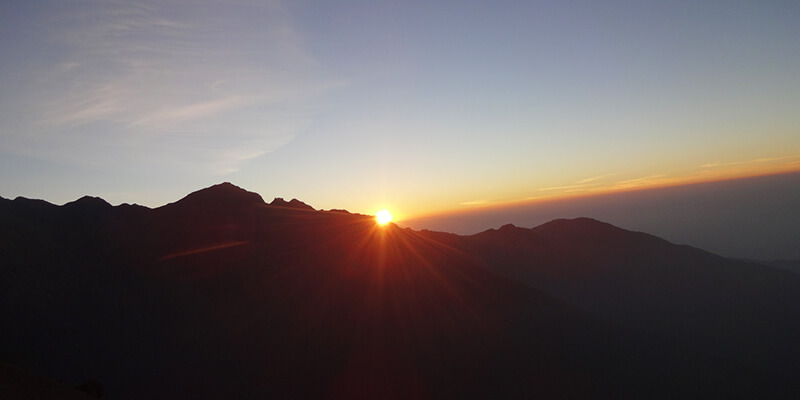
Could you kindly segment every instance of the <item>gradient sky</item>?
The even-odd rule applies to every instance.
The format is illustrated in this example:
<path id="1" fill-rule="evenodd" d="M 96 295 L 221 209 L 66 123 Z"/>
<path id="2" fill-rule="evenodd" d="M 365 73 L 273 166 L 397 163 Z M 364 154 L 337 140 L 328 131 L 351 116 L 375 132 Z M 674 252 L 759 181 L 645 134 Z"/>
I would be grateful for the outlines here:
<path id="1" fill-rule="evenodd" d="M 508 1 L 486 2 L 458 1 L 94 1 L 0 2 L 0 196 L 42 198 L 60 204 L 90 193 L 112 202 L 159 206 L 214 183 L 229 181 L 266 197 L 296 197 L 319 209 L 343 208 L 368 214 L 386 206 L 400 219 L 441 212 L 510 204 L 545 198 L 800 170 L 800 1 Z"/>
<path id="2" fill-rule="evenodd" d="M 728 257 L 767 261 L 779 259 L 800 261 L 800 172 L 668 187 L 661 187 L 632 191 L 555 200 L 545 199 L 537 202 L 476 210 L 464 210 L 421 218 L 404 220 L 403 224 L 416 229 L 422 228 L 461 234 L 472 234 L 511 223 L 524 228 L 534 227 L 558 218 L 590 217 L 630 230 L 649 233 L 679 244 L 685 244 Z"/>

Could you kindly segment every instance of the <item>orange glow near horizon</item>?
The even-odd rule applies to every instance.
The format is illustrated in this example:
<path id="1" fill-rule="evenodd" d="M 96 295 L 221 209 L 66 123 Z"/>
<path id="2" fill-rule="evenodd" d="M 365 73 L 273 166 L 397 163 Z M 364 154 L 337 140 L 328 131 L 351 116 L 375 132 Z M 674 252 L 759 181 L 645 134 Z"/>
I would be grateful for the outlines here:
<path id="1" fill-rule="evenodd" d="M 747 162 L 724 164 L 705 164 L 697 171 L 681 174 L 649 174 L 638 177 L 629 177 L 622 174 L 609 174 L 580 180 L 576 182 L 552 187 L 533 188 L 527 197 L 512 197 L 464 201 L 451 207 L 417 213 L 413 213 L 403 220 L 412 220 L 456 214 L 480 210 L 503 209 L 503 208 L 543 202 L 552 202 L 580 198 L 599 196 L 616 193 L 684 186 L 783 174 L 800 173 L 800 154 L 789 157 L 781 157 L 776 164 L 770 159 L 760 159 Z"/>

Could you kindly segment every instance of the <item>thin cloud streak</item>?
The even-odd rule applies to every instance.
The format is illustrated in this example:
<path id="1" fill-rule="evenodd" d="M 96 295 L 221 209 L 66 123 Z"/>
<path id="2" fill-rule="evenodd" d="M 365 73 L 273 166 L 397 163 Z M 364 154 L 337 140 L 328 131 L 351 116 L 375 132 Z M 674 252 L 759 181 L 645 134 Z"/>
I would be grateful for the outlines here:
<path id="1" fill-rule="evenodd" d="M 492 200 L 475 200 L 471 201 L 467 201 L 459 203 L 460 205 L 464 206 L 475 207 L 479 207 L 488 205 L 492 204 Z"/>
<path id="2" fill-rule="evenodd" d="M 201 119 L 211 117 L 217 114 L 236 109 L 243 106 L 251 105 L 258 102 L 258 98 L 242 96 L 232 96 L 215 100 L 195 103 L 176 107 L 162 111 L 157 111 L 143 116 L 139 119 L 132 122 L 131 125 L 152 125 L 157 126 L 166 123 L 173 123 Z"/>
<path id="3" fill-rule="evenodd" d="M 800 154 L 791 155 L 780 157 L 760 158 L 747 160 L 743 161 L 723 163 L 709 163 L 701 165 L 701 168 L 713 168 L 726 167 L 747 165 L 754 164 L 758 164 L 773 163 L 779 161 L 794 160 L 788 162 L 787 165 L 796 163 L 800 160 L 795 160 L 800 158 Z"/>
<path id="4" fill-rule="evenodd" d="M 546 187 L 538 189 L 540 191 L 552 191 L 571 190 L 584 188 L 593 186 L 597 185 L 596 183 L 594 184 L 580 184 L 560 186 L 550 187 Z"/>
<path id="5" fill-rule="evenodd" d="M 552 191 L 567 192 L 573 193 L 583 191 L 590 191 L 594 188 L 602 184 L 602 180 L 609 177 L 617 175 L 617 173 L 612 173 L 581 179 L 572 184 L 539 188 L 538 190 L 550 192 Z"/>
<path id="6" fill-rule="evenodd" d="M 597 181 L 606 178 L 613 176 L 618 175 L 617 173 L 613 173 L 609 174 L 606 174 L 598 176 L 582 179 L 576 182 L 576 184 L 584 184 Z"/>
<path id="7" fill-rule="evenodd" d="M 617 188 L 628 188 L 649 185 L 651 185 L 659 181 L 663 181 L 666 176 L 665 174 L 654 174 L 656 175 L 651 175 L 637 178 L 620 181 L 618 181 L 614 187 Z"/>
<path id="8" fill-rule="evenodd" d="M 552 186 L 533 189 L 541 194 L 519 198 L 467 201 L 458 204 L 463 207 L 475 207 L 496 208 L 559 199 L 565 199 L 611 193 L 634 191 L 648 189 L 745 178 L 755 176 L 789 173 L 800 170 L 800 160 L 796 160 L 800 155 L 793 155 L 780 157 L 763 158 L 719 165 L 720 169 L 706 168 L 678 175 L 662 174 L 654 174 L 621 180 L 609 183 L 605 179 L 620 173 L 606 174 L 579 180 L 570 185 Z M 742 166 L 752 166 L 755 168 L 735 168 Z M 430 215 L 414 216 L 414 218 L 428 217 Z"/>

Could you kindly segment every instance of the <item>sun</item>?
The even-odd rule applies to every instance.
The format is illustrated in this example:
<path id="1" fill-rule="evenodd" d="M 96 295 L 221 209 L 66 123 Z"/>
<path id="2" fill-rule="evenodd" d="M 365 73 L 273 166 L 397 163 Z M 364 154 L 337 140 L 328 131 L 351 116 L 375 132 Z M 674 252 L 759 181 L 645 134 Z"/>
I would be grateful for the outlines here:
<path id="1" fill-rule="evenodd" d="M 385 225 L 392 221 L 392 217 L 391 213 L 387 210 L 383 209 L 385 210 L 378 211 L 375 215 L 376 220 L 379 225 Z"/>

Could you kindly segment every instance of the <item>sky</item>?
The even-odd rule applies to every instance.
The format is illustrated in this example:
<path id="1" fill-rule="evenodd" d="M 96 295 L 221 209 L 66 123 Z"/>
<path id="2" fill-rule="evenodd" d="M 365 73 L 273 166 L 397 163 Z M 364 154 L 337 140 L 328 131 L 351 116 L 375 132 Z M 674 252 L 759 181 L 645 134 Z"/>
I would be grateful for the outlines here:
<path id="1" fill-rule="evenodd" d="M 136 203 L 153 207 L 172 202 L 197 189 L 226 180 L 266 197 L 298 198 L 319 209 L 339 208 L 367 214 L 388 207 L 398 220 L 556 199 L 800 170 L 800 1 L 403 1 L 155 0 L 151 1 L 45 0 L 0 2 L 0 196 L 41 198 L 60 205 L 88 194 L 102 197 L 113 204 Z"/>
<path id="2" fill-rule="evenodd" d="M 549 199 L 500 207 L 457 211 L 402 221 L 405 225 L 417 229 L 427 229 L 469 235 L 509 223 L 525 228 L 532 228 L 558 218 L 590 217 L 629 230 L 648 233 L 678 244 L 693 246 L 722 256 L 759 261 L 786 260 L 800 260 L 800 172 L 765 176 L 609 193 L 565 199 Z"/>

